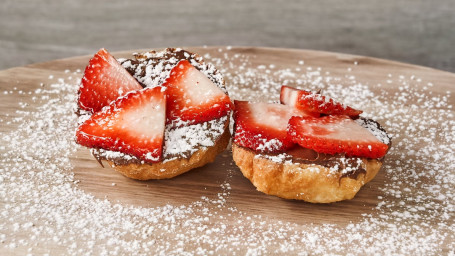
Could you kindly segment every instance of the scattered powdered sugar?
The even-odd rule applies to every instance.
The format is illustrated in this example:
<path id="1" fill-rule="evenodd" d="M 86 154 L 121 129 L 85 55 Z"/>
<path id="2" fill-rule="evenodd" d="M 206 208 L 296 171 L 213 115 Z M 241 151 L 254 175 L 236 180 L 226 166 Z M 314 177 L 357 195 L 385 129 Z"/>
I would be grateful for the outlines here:
<path id="1" fill-rule="evenodd" d="M 363 118 L 359 118 L 355 120 L 358 124 L 366 128 L 377 138 L 383 143 L 389 145 L 387 144 L 391 143 L 391 139 L 389 135 L 384 130 L 380 129 L 379 124 L 375 122 Z"/>
<path id="2" fill-rule="evenodd" d="M 274 139 L 266 140 L 268 139 L 263 139 L 263 142 L 259 144 L 256 150 L 261 152 L 265 151 L 266 152 L 272 152 L 282 147 L 282 143 L 280 140 Z"/>
<path id="3" fill-rule="evenodd" d="M 138 64 L 134 77 L 144 84 L 147 87 L 155 87 L 163 83 L 168 76 L 173 66 L 175 66 L 178 62 L 176 58 L 170 58 L 168 61 L 173 64 L 164 65 L 163 63 L 159 62 L 155 65 L 150 65 L 152 61 L 148 61 Z M 141 77 L 141 72 L 144 67 L 145 69 L 145 75 Z M 126 68 L 131 67 L 131 63 L 127 66 L 123 66 Z"/>
<path id="4" fill-rule="evenodd" d="M 224 79 L 221 73 L 217 71 L 214 65 L 204 61 L 202 57 L 194 53 L 190 53 L 178 48 L 172 50 L 168 49 L 156 52 L 135 53 L 136 59 L 134 65 L 131 59 L 120 59 L 118 60 L 124 68 L 131 71 L 136 79 L 146 87 L 150 87 L 152 88 L 161 85 L 168 77 L 173 67 L 177 65 L 182 58 L 188 59 L 191 64 L 203 73 L 216 85 L 226 92 L 226 88 L 223 86 L 224 82 Z"/>
<path id="5" fill-rule="evenodd" d="M 202 148 L 213 146 L 216 139 L 222 135 L 224 131 L 225 123 L 227 120 L 228 116 L 223 116 L 225 117 L 198 124 L 189 125 L 178 127 L 174 127 L 167 125 L 164 133 L 163 162 L 169 161 L 178 158 L 185 158 Z M 98 156 L 102 159 L 105 159 L 110 161 L 117 162 L 120 158 L 123 161 L 129 161 L 133 160 L 136 162 L 143 162 L 134 156 L 120 152 L 102 149 L 97 149 L 95 150 L 91 149 L 92 154 Z M 148 158 L 154 162 L 158 159 Z"/>
<path id="6" fill-rule="evenodd" d="M 277 163 L 287 163 L 291 164 L 292 162 L 289 158 L 290 156 L 284 153 L 280 153 L 282 154 L 273 155 L 267 154 L 261 155 L 263 154 L 257 154 L 253 157 L 258 158 L 265 158 Z"/>
<path id="7" fill-rule="evenodd" d="M 153 156 L 153 155 L 157 155 L 158 149 L 154 149 L 154 151 L 153 152 L 149 152 L 145 155 L 145 159 L 148 160 L 153 161 L 155 162 L 160 160 L 161 159 L 157 156 Z"/>
<path id="8" fill-rule="evenodd" d="M 347 158 L 343 157 L 341 157 L 340 160 L 341 161 L 341 165 L 336 165 L 329 168 L 332 174 L 333 173 L 334 174 L 338 172 L 339 173 L 341 172 L 342 176 L 343 175 L 355 172 L 355 171 L 360 169 L 363 167 L 364 170 L 364 167 L 365 169 L 363 160 L 360 158 L 351 158 L 354 159 L 354 163 L 350 162 L 352 161 L 347 161 Z"/>
<path id="9" fill-rule="evenodd" d="M 399 74 L 384 75 L 382 83 L 390 83 L 397 87 L 396 92 L 390 92 L 379 83 L 356 82 L 356 69 L 362 66 L 362 62 L 346 66 L 352 69 L 345 77 L 333 77 L 322 68 L 306 66 L 312 60 L 300 60 L 291 67 L 270 66 L 268 62 L 253 66 L 253 57 L 220 48 L 216 57 L 206 56 L 225 76 L 230 94 L 233 99 L 276 101 L 281 84 L 294 85 L 316 91 L 323 88 L 325 94 L 365 111 L 364 116 L 378 120 L 393 137 L 393 145 L 386 158 L 383 168 L 386 182 L 380 185 L 377 205 L 372 209 L 351 220 L 347 225 L 329 222 L 322 224 L 315 223 L 297 224 L 240 211 L 232 200 L 231 189 L 232 175 L 239 169 L 225 165 L 225 180 L 220 181 L 220 191 L 214 198 L 201 194 L 200 199 L 189 204 L 154 207 L 140 207 L 97 198 L 82 190 L 74 176 L 71 157 L 80 147 L 75 144 L 73 139 L 77 118 L 73 113 L 78 81 L 68 78 L 55 80 L 54 76 L 48 76 L 53 80 L 34 91 L 10 89 L 0 93 L 0 97 L 25 96 L 31 98 L 31 104 L 20 102 L 16 111 L 0 116 L 1 127 L 11 128 L 0 130 L 0 219 L 0 251 L 4 254 L 57 255 L 146 255 L 155 254 L 178 255 L 248 254 L 355 255 L 453 255 L 455 246 L 455 203 L 455 125 L 452 106 L 452 92 L 430 90 L 436 82 Z M 81 73 L 64 73 L 79 78 Z M 232 157 L 226 151 L 223 157 Z"/>
<path id="10" fill-rule="evenodd" d="M 258 135 L 254 135 L 254 140 L 259 142 L 257 144 L 257 147 L 254 149 L 258 151 L 273 152 L 278 150 L 282 147 L 282 143 L 280 140 L 274 139 L 269 139 L 262 136 L 262 134 L 256 134 Z M 244 140 L 246 136 L 250 136 L 245 131 L 241 130 L 237 130 L 236 134 L 236 138 L 240 141 Z"/>
<path id="11" fill-rule="evenodd" d="M 91 153 L 95 156 L 98 155 L 103 157 L 107 160 L 113 161 L 120 158 L 125 160 L 126 161 L 136 160 L 138 159 L 134 156 L 127 154 L 125 154 L 121 152 L 108 150 L 102 149 L 92 149 L 94 148 L 90 149 Z"/>
<path id="12" fill-rule="evenodd" d="M 209 147 L 214 145 L 214 138 L 217 138 L 222 135 L 225 129 L 224 125 L 227 120 L 228 116 L 224 116 L 224 117 L 199 124 L 192 125 L 169 129 L 166 129 L 164 142 L 165 141 L 163 157 L 164 157 L 166 161 L 179 157 L 185 157 L 185 154 L 192 154 L 201 148 Z"/>
<path id="13" fill-rule="evenodd" d="M 341 176 L 349 174 L 354 173 L 358 170 L 365 169 L 365 164 L 362 158 L 349 158 L 349 159 L 345 157 L 340 155 L 338 159 L 339 163 L 333 165 L 328 167 L 329 172 L 328 175 L 333 175 L 337 176 L 341 173 Z M 291 165 L 295 165 L 297 171 L 301 171 L 299 166 L 300 164 L 293 161 L 291 155 L 284 153 L 274 155 L 270 154 L 257 154 L 253 157 L 258 158 L 264 158 L 269 160 L 273 162 L 286 164 Z M 316 164 L 306 163 L 307 166 L 305 170 L 315 172 L 320 172 L 320 168 L 318 168 Z"/>

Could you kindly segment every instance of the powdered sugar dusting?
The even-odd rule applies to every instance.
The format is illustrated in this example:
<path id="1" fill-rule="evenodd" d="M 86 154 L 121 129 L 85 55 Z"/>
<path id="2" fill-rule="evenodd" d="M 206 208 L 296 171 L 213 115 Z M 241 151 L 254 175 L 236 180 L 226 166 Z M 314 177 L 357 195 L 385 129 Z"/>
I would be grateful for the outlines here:
<path id="1" fill-rule="evenodd" d="M 255 158 L 265 158 L 277 163 L 285 163 L 292 164 L 292 162 L 293 161 L 289 160 L 290 156 L 284 153 L 280 153 L 282 154 L 273 155 L 267 154 L 257 154 L 256 153 Z"/>
<path id="2" fill-rule="evenodd" d="M 72 114 L 78 81 L 73 77 L 81 77 L 80 72 L 44 76 L 44 85 L 38 90 L 22 90 L 9 86 L 0 93 L 1 99 L 13 96 L 32 98 L 31 105 L 20 101 L 15 112 L 0 116 L 1 127 L 13 127 L 8 131 L 0 129 L 0 217 L 0 250 L 2 254 L 131 255 L 164 254 L 168 255 L 251 254 L 287 254 L 418 255 L 453 255 L 455 246 L 454 202 L 455 174 L 455 128 L 452 91 L 432 90 L 439 84 L 419 78 L 419 74 L 384 74 L 381 82 L 357 82 L 356 70 L 362 67 L 362 62 L 345 66 L 353 69 L 345 77 L 333 76 L 322 67 L 310 67 L 311 60 L 302 59 L 289 66 L 272 66 L 268 63 L 253 64 L 254 57 L 221 47 L 214 56 L 205 56 L 225 74 L 231 97 L 235 99 L 254 100 L 265 98 L 270 101 L 276 101 L 282 83 L 314 90 L 324 89 L 324 93 L 358 109 L 363 109 L 366 117 L 378 120 L 393 137 L 394 144 L 387 156 L 382 171 L 385 175 L 385 182 L 379 185 L 377 203 L 371 210 L 350 219 L 349 224 L 331 223 L 293 223 L 239 210 L 240 204 L 234 202 L 233 176 L 239 171 L 229 162 L 223 167 L 224 179 L 213 183 L 220 186 L 216 196 L 208 196 L 201 190 L 200 198 L 189 204 L 177 205 L 169 204 L 157 207 L 142 207 L 118 203 L 102 198 L 97 198 L 82 190 L 74 176 L 75 167 L 70 160 L 76 150 L 83 150 L 74 143 L 73 138 L 77 118 Z M 390 81 L 398 90 L 392 93 L 382 86 Z M 274 199 L 266 196 L 257 197 L 255 204 Z M 286 207 L 295 214 L 304 214 L 297 210 Z M 223 153 L 223 159 L 230 159 L 230 153 Z M 311 205 L 306 209 L 317 209 L 319 205 Z M 339 213 L 327 211 L 324 213 L 335 215 Z M 60 80 L 53 77 L 66 76 Z M 295 203 L 286 201 L 287 206 Z"/>
<path id="3" fill-rule="evenodd" d="M 328 175 L 332 176 L 341 176 L 355 173 L 356 171 L 361 170 L 366 168 L 365 164 L 362 158 L 348 158 L 344 156 L 340 155 L 338 158 L 338 163 L 330 165 L 328 168 L 329 172 Z M 299 166 L 301 164 L 294 162 L 292 156 L 288 154 L 284 153 L 274 155 L 268 154 L 256 154 L 254 158 L 264 158 L 276 163 L 291 165 L 294 165 L 298 171 L 302 171 Z M 311 163 L 304 164 L 308 167 L 304 170 L 316 172 L 320 172 L 320 168 L 316 165 Z"/>
<path id="4" fill-rule="evenodd" d="M 382 142 L 382 143 L 387 144 L 391 143 L 391 139 L 390 137 L 384 130 L 380 129 L 380 128 L 377 123 L 369 121 L 369 120 L 362 118 L 360 118 L 355 120 L 357 123 L 366 128 L 377 138 Z"/>
<path id="5" fill-rule="evenodd" d="M 214 145 L 214 139 L 220 137 L 224 131 L 224 125 L 227 120 L 228 116 L 224 116 L 224 117 L 199 124 L 170 129 L 166 129 L 165 134 L 165 141 L 163 157 L 168 160 L 178 157 L 185 157 L 182 153 L 188 154 L 188 153 L 192 154 L 202 147 L 203 148 L 209 147 Z"/>
<path id="6" fill-rule="evenodd" d="M 263 139 L 264 141 L 258 145 L 259 146 L 255 149 L 261 152 L 265 151 L 266 152 L 272 152 L 282 147 L 282 142 L 276 139 L 271 139 L 269 140 Z"/>
<path id="7" fill-rule="evenodd" d="M 122 152 L 108 150 L 102 149 L 90 149 L 92 155 L 99 155 L 103 157 L 107 160 L 113 161 L 114 160 L 120 158 L 125 160 L 126 161 L 136 160 L 138 159 L 134 156 L 122 153 Z"/>
<path id="8" fill-rule="evenodd" d="M 207 63 L 201 57 L 196 54 L 187 52 L 179 48 L 174 49 L 166 49 L 161 51 L 155 52 L 135 53 L 136 60 L 124 59 L 119 59 L 119 61 L 123 67 L 130 71 L 135 78 L 146 87 L 150 87 L 152 88 L 161 85 L 167 78 L 172 70 L 182 58 L 188 59 L 192 65 L 204 74 L 216 85 L 226 92 L 223 75 L 219 72 L 217 70 L 213 64 Z M 182 55 L 181 58 L 177 56 Z"/>
<path id="9" fill-rule="evenodd" d="M 186 158 L 198 150 L 213 146 L 216 140 L 223 134 L 228 116 L 224 116 L 224 117 L 199 124 L 187 125 L 179 127 L 174 127 L 167 125 L 165 129 L 163 152 L 163 163 L 178 158 Z M 115 162 L 119 159 L 126 161 L 143 162 L 134 156 L 126 154 L 121 152 L 102 149 L 96 149 L 95 155 L 107 160 Z"/>
<path id="10" fill-rule="evenodd" d="M 360 158 L 354 158 L 354 162 L 353 164 L 347 161 L 347 158 L 341 157 L 340 160 L 343 166 L 337 165 L 329 168 L 331 172 L 331 174 L 340 173 L 342 174 L 340 175 L 345 175 L 353 172 L 360 169 L 361 168 L 365 169 L 365 165 L 362 159 Z"/>

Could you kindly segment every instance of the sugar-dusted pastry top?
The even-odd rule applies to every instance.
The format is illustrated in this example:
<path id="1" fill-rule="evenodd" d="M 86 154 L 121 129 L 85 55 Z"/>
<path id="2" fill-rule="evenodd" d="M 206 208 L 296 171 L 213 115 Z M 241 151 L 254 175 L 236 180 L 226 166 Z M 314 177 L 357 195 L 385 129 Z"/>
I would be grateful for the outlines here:
<path id="1" fill-rule="evenodd" d="M 134 53 L 134 59 L 117 59 L 121 64 L 132 76 L 136 78 L 143 87 L 154 87 L 163 83 L 169 75 L 172 68 L 181 60 L 187 59 L 191 64 L 208 77 L 211 81 L 225 92 L 226 92 L 225 83 L 223 77 L 217 69 L 211 64 L 205 63 L 202 57 L 195 53 L 192 53 L 179 48 L 168 48 L 161 51 L 151 51 L 143 53 Z"/>
<path id="2" fill-rule="evenodd" d="M 163 149 L 163 162 L 169 161 L 179 158 L 188 158 L 195 152 L 202 148 L 214 146 L 216 142 L 225 131 L 225 125 L 228 120 L 229 116 L 224 116 L 224 117 L 206 122 L 192 125 L 175 128 L 171 128 L 167 127 L 165 130 L 165 137 Z M 143 161 L 133 156 L 119 152 L 101 149 L 92 148 L 91 152 L 98 161 L 106 159 L 113 162 L 117 165 L 122 165 L 130 163 L 143 163 Z"/>
<path id="3" fill-rule="evenodd" d="M 196 54 L 177 48 L 168 48 L 161 51 L 153 51 L 142 53 L 135 53 L 133 59 L 118 59 L 119 63 L 144 87 L 155 87 L 161 85 L 169 75 L 172 68 L 181 60 L 187 59 L 195 67 L 204 74 L 217 86 L 226 92 L 225 83 L 223 78 L 219 71 L 212 65 L 204 62 L 203 58 Z M 228 120 L 229 116 L 226 116 L 203 123 L 190 125 L 167 125 L 165 129 L 165 136 L 163 148 L 163 156 L 164 162 L 179 158 L 189 158 L 193 153 L 202 148 L 213 146 L 225 130 L 225 125 Z M 99 161 L 103 159 L 111 161 L 118 165 L 133 163 L 143 163 L 143 161 L 133 156 L 119 152 L 102 149 L 92 148 L 91 152 Z"/>

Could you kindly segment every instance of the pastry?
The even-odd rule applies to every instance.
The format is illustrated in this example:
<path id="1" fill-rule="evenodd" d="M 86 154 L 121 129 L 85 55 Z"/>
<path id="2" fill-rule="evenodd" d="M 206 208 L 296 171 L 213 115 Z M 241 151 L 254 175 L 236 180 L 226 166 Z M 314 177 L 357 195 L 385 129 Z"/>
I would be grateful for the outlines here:
<path id="1" fill-rule="evenodd" d="M 361 111 L 342 104 L 321 94 L 292 88 L 287 86 L 283 86 L 280 94 L 281 104 L 269 103 L 252 103 L 244 101 L 235 101 L 234 120 L 234 135 L 232 149 L 233 159 L 245 177 L 249 179 L 258 190 L 267 194 L 289 199 L 295 199 L 315 203 L 329 203 L 353 198 L 363 185 L 370 181 L 375 177 L 382 165 L 384 157 L 391 145 L 391 138 L 382 127 L 375 121 L 360 117 Z"/>
<path id="2" fill-rule="evenodd" d="M 97 161 L 107 160 L 110 166 L 127 177 L 142 180 L 171 178 L 195 168 L 214 161 L 216 155 L 225 150 L 230 140 L 229 121 L 232 104 L 228 96 L 221 74 L 211 64 L 206 64 L 200 56 L 181 49 L 169 48 L 162 51 L 153 51 L 134 55 L 135 59 L 121 59 L 117 60 L 104 49 L 100 50 L 90 61 L 85 71 L 78 94 L 78 112 L 81 116 L 81 123 L 76 132 L 76 142 L 89 148 Z"/>

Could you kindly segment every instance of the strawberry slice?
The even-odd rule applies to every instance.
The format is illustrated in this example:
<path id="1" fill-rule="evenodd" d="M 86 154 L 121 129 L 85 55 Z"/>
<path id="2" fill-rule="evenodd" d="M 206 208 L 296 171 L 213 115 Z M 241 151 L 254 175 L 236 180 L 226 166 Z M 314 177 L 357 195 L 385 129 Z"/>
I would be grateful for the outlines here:
<path id="1" fill-rule="evenodd" d="M 76 132 L 76 141 L 80 144 L 92 148 L 101 148 L 116 151 L 135 156 L 148 162 L 156 162 L 161 161 L 162 155 L 162 149 L 166 115 L 166 93 L 159 87 L 154 87 L 132 92 L 124 96 L 119 98 L 107 107 L 95 113 L 78 128 Z"/>
<path id="2" fill-rule="evenodd" d="M 131 91 L 142 89 L 142 87 L 135 78 L 130 75 L 117 61 L 114 57 L 103 48 L 98 51 L 90 61 L 84 73 L 79 90 L 79 97 L 78 104 L 80 108 L 94 113 L 100 110 L 119 97 Z"/>
<path id="3" fill-rule="evenodd" d="M 288 135 L 291 137 L 293 142 L 298 143 L 301 147 L 312 149 L 320 153 L 332 154 L 343 153 L 347 156 L 359 157 L 376 158 L 382 157 L 386 154 L 388 147 L 377 138 L 367 129 L 361 126 L 355 121 L 348 116 L 342 115 L 333 115 L 318 118 L 310 117 L 292 117 L 289 121 Z"/>
<path id="4" fill-rule="evenodd" d="M 163 85 L 167 90 L 168 99 L 167 100 L 167 123 L 182 121 L 189 125 L 209 121 L 227 115 L 232 108 L 232 104 L 229 97 L 207 77 L 193 66 L 186 60 L 182 60 L 172 69 L 168 78 Z"/>
<path id="5" fill-rule="evenodd" d="M 291 107 L 286 105 L 266 103 L 250 103 L 246 101 L 240 101 L 234 100 L 234 119 L 235 123 L 234 136 L 234 142 L 238 145 L 262 152 L 271 153 L 279 152 L 288 149 L 294 144 L 287 134 L 287 127 L 289 119 L 293 116 L 308 116 L 306 112 Z"/>
<path id="6" fill-rule="evenodd" d="M 355 119 L 364 111 L 357 110 L 343 104 L 323 95 L 304 90 L 301 90 L 286 86 L 281 86 L 280 101 L 283 104 L 288 105 L 304 110 L 317 113 L 328 115 L 347 115 Z"/>

